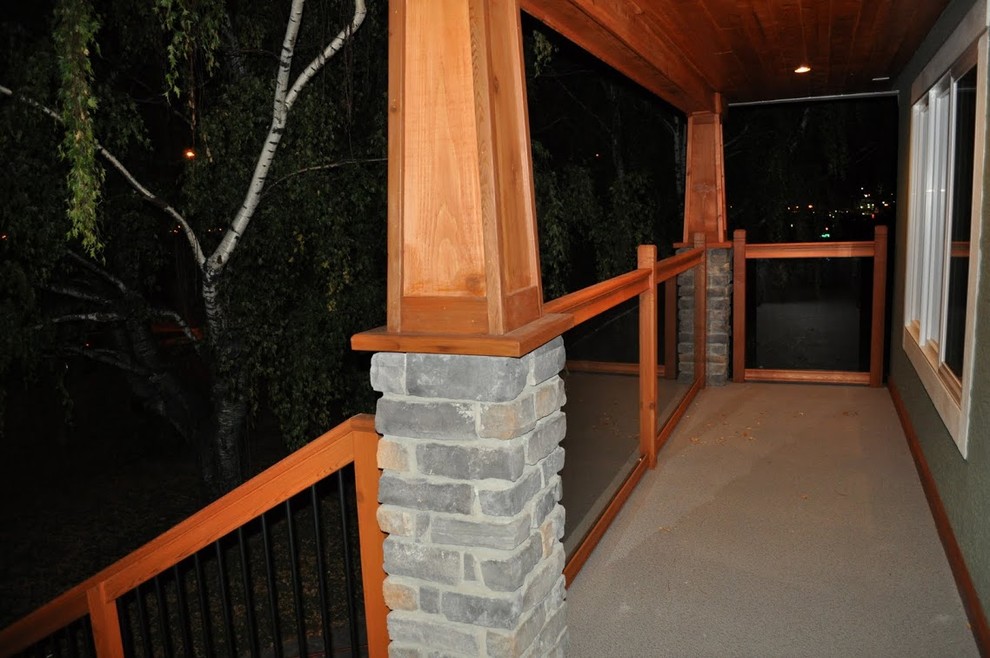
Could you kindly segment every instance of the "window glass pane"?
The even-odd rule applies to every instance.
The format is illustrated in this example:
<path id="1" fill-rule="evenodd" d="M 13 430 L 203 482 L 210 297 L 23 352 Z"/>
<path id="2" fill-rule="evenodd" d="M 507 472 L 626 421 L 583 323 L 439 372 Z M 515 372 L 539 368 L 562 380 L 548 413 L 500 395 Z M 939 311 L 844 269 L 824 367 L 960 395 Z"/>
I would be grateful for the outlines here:
<path id="1" fill-rule="evenodd" d="M 910 227 L 911 241 L 911 269 L 909 306 L 906 321 L 920 321 L 922 313 L 924 288 L 922 284 L 924 267 L 923 250 L 922 246 L 925 242 L 926 204 L 926 191 L 931 161 L 928 153 L 930 128 L 929 127 L 929 107 L 926 97 L 917 104 L 915 113 L 913 149 L 914 154 L 912 184 L 911 221 Z"/>
<path id="2" fill-rule="evenodd" d="M 965 320 L 969 262 L 969 240 L 971 224 L 976 107 L 976 70 L 974 67 L 956 83 L 954 146 L 952 185 L 952 214 L 949 235 L 950 240 L 945 332 L 944 339 L 944 361 L 957 377 L 961 379 L 964 354 Z"/>

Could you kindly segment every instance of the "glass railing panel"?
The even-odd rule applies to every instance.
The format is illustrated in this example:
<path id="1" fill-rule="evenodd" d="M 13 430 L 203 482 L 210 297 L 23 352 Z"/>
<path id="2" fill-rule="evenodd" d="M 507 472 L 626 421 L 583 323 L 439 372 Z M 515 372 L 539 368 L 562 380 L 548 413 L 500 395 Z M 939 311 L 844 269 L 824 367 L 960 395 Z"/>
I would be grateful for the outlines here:
<path id="1" fill-rule="evenodd" d="M 567 514 L 567 528 L 563 541 L 566 553 L 570 556 L 610 501 L 639 458 L 639 338 L 639 299 L 635 297 L 563 334 L 568 362 L 562 374 L 567 398 L 564 410 L 567 416 L 567 434 L 562 444 L 566 451 L 565 465 L 561 473 L 563 484 L 562 502 Z"/>
<path id="2" fill-rule="evenodd" d="M 668 294 L 669 287 L 664 281 L 657 286 L 658 342 L 658 360 L 657 407 L 655 434 L 659 432 L 670 419 L 692 386 L 692 378 L 689 372 L 681 372 L 678 362 L 678 344 L 684 336 L 681 330 L 682 326 L 693 326 L 694 317 L 693 310 L 679 308 L 677 293 Z"/>
<path id="3" fill-rule="evenodd" d="M 860 372 L 869 371 L 873 260 L 869 258 L 817 258 L 813 259 L 756 259 L 747 261 L 746 327 L 746 365 L 751 369 L 819 370 Z"/>

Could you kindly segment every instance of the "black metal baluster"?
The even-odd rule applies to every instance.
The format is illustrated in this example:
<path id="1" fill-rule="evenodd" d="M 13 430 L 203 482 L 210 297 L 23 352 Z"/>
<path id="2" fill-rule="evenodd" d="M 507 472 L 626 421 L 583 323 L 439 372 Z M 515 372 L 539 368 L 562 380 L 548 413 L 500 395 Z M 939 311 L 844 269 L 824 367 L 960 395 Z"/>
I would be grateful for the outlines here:
<path id="1" fill-rule="evenodd" d="M 291 499 L 287 499 L 284 503 L 286 518 L 289 553 L 289 559 L 296 627 L 296 631 L 300 654 L 304 657 L 308 656 L 308 648 L 306 644 L 306 632 L 303 613 L 303 603 L 296 545 L 295 524 L 291 504 Z"/>
<path id="2" fill-rule="evenodd" d="M 87 614 L 83 619 L 82 626 L 83 644 L 86 650 L 86 655 L 94 657 L 96 656 L 95 640 L 93 635 L 91 618 Z"/>
<path id="3" fill-rule="evenodd" d="M 163 593 L 159 576 L 155 576 L 153 580 L 158 611 L 159 625 L 162 643 L 162 648 L 166 656 L 172 656 L 173 654 L 170 632 L 170 628 L 167 617 L 166 601 Z"/>
<path id="4" fill-rule="evenodd" d="M 118 626 L 120 630 L 122 643 L 125 654 L 133 656 L 135 643 L 131 623 L 131 616 L 126 603 L 131 596 L 135 596 L 136 589 L 131 592 L 118 598 L 116 602 L 118 621 Z"/>
<path id="5" fill-rule="evenodd" d="M 345 585 L 347 597 L 348 618 L 352 655 L 358 655 L 359 649 L 359 634 L 356 607 L 356 594 L 352 569 L 351 544 L 349 534 L 347 499 L 342 470 L 336 473 L 338 483 L 338 499 L 341 512 L 341 530 L 343 542 L 343 551 L 345 578 Z"/>
<path id="6" fill-rule="evenodd" d="M 137 602 L 138 623 L 141 633 L 143 655 L 149 658 L 153 656 L 151 640 L 151 631 L 145 601 L 145 596 L 141 589 L 143 584 L 134 589 Z"/>
<path id="7" fill-rule="evenodd" d="M 187 598 L 183 578 L 178 565 L 173 565 L 172 570 L 176 588 L 179 628 L 183 647 L 186 655 L 193 656 L 192 636 Z"/>
<path id="8" fill-rule="evenodd" d="M 271 549 L 267 519 L 267 514 L 262 514 L 260 518 L 262 527 L 262 534 L 269 599 L 270 612 L 272 627 L 274 658 L 283 658 L 277 599 L 276 583 L 275 579 L 273 557 Z"/>
<path id="9" fill-rule="evenodd" d="M 78 658 L 78 649 L 76 641 L 76 634 L 74 628 L 76 622 L 71 622 L 64 629 L 67 645 L 67 651 L 69 658 Z"/>
<path id="10" fill-rule="evenodd" d="M 199 608 L 201 619 L 201 625 L 205 655 L 210 656 L 214 655 L 211 630 L 211 617 L 207 597 L 206 582 L 199 552 L 193 555 Z"/>
<path id="11" fill-rule="evenodd" d="M 316 566 L 318 575 L 319 607 L 321 622 L 321 634 L 323 642 L 325 656 L 331 655 L 330 635 L 331 623 L 328 616 L 329 604 L 327 596 L 326 568 L 324 558 L 322 536 L 322 525 L 320 521 L 320 515 L 321 509 L 319 504 L 316 484 L 310 486 L 310 492 L 313 509 L 313 513 L 315 537 Z"/>
<path id="12" fill-rule="evenodd" d="M 253 602 L 253 591 L 250 580 L 250 575 L 247 546 L 242 526 L 237 530 L 241 563 L 242 578 L 244 590 L 246 618 L 249 633 L 251 653 L 252 657 L 257 658 L 260 656 L 258 641 L 257 625 L 254 613 Z"/>
<path id="13" fill-rule="evenodd" d="M 219 579 L 219 583 L 224 630 L 227 646 L 227 655 L 235 655 L 236 650 L 231 607 L 229 585 L 226 574 L 226 563 L 220 541 L 218 539 L 214 544 L 217 560 Z"/>

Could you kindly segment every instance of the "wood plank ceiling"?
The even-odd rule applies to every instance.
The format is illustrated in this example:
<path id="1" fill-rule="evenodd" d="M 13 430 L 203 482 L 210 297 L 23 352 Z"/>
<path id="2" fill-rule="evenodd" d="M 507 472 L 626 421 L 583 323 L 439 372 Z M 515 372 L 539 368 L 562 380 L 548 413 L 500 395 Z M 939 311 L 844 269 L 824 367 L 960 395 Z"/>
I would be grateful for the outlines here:
<path id="1" fill-rule="evenodd" d="M 716 92 L 724 102 L 741 102 L 884 91 L 892 88 L 889 79 L 895 78 L 946 6 L 949 0 L 520 0 L 524 10 L 685 112 L 717 110 Z M 802 64 L 811 67 L 810 73 L 798 74 L 793 71 Z"/>

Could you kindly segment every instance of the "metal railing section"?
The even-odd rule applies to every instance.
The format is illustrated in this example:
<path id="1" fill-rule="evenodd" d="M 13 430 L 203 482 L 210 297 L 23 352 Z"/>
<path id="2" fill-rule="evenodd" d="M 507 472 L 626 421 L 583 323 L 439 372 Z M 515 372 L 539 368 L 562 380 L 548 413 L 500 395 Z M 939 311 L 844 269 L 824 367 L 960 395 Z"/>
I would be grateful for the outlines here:
<path id="1" fill-rule="evenodd" d="M 27 655 L 59 656 L 260 655 L 328 655 L 342 644 L 341 634 L 352 654 L 386 655 L 388 641 L 383 593 L 383 536 L 376 521 L 378 478 L 376 455 L 378 437 L 372 416 L 359 415 L 336 427 L 152 541 L 0 632 L 0 656 Z M 343 616 L 348 622 L 342 629 L 336 621 Z M 363 610 L 358 611 L 358 599 L 363 597 Z M 338 557 L 337 567 L 327 562 Z"/>

